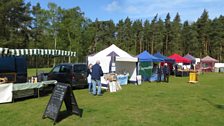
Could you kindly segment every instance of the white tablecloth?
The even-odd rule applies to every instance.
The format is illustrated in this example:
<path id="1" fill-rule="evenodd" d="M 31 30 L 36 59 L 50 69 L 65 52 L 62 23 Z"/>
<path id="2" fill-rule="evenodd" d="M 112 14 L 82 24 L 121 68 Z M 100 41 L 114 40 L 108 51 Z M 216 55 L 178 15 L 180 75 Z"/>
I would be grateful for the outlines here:
<path id="1" fill-rule="evenodd" d="M 33 84 L 35 83 L 22 83 L 18 84 L 17 82 L 17 84 L 9 83 L 4 84 L 0 84 L 0 103 L 12 102 L 13 95 L 13 91 L 15 91 L 24 90 L 37 88 L 38 89 L 42 87 L 46 86 L 50 84 L 55 84 L 58 82 L 55 80 L 51 80 L 47 81 L 44 81 L 40 82 Z"/>
<path id="2" fill-rule="evenodd" d="M 13 94 L 12 93 L 13 87 L 13 83 L 8 83 L 6 84 L 0 84 L 0 103 L 12 102 L 12 98 Z"/>

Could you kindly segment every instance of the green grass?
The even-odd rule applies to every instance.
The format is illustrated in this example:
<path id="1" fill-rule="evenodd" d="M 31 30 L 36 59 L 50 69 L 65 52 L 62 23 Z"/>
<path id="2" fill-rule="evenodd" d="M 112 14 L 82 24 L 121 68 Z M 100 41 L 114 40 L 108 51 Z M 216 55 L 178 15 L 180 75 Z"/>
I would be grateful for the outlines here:
<path id="1" fill-rule="evenodd" d="M 36 76 L 36 72 L 40 71 L 47 72 L 51 72 L 49 71 L 53 68 L 36 68 L 38 69 L 34 68 L 30 68 L 32 69 L 28 69 L 27 73 L 28 71 L 28 77 L 35 76 Z"/>
<path id="2" fill-rule="evenodd" d="M 170 84 L 160 83 L 144 83 L 140 86 L 132 85 L 123 86 L 121 91 L 114 93 L 105 92 L 103 96 L 93 96 L 88 93 L 87 89 L 79 90 L 73 90 L 80 109 L 83 109 L 83 118 L 73 115 L 68 117 L 61 121 L 55 125 L 62 126 L 224 126 L 224 74 L 211 73 L 207 73 L 199 76 L 199 82 L 196 84 L 191 84 L 187 83 L 188 79 L 187 77 L 170 77 Z M 0 124 L 3 126 L 48 126 L 53 124 L 53 121 L 47 118 L 42 120 L 42 115 L 51 95 L 43 97 L 30 99 L 13 103 L 4 104 L 0 104 Z M 64 104 L 61 111 L 65 110 Z"/>

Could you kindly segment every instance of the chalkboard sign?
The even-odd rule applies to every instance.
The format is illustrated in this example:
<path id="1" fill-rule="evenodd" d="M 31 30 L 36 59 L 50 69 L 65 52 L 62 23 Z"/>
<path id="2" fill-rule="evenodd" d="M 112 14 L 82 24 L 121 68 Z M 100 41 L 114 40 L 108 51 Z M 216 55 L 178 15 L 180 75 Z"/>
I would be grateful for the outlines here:
<path id="1" fill-rule="evenodd" d="M 43 118 L 47 117 L 54 120 L 54 125 L 57 120 L 60 110 L 61 107 L 64 100 L 66 107 L 67 111 L 77 115 L 81 116 L 80 109 L 79 111 L 78 105 L 76 101 L 75 97 L 73 93 L 70 85 L 69 84 L 57 83 L 52 94 L 47 106 L 43 115 Z"/>

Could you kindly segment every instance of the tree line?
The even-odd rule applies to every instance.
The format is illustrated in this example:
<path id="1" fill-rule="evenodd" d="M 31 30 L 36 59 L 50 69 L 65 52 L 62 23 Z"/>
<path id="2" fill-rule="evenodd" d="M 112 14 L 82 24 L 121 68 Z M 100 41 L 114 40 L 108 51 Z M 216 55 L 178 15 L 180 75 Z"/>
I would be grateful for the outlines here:
<path id="1" fill-rule="evenodd" d="M 97 19 L 93 21 L 86 17 L 79 7 L 76 7 L 68 9 L 64 9 L 54 3 L 49 3 L 47 9 L 42 9 L 39 3 L 33 6 L 29 3 L 25 3 L 24 0 L 0 0 L 0 47 L 13 48 L 34 48 L 57 49 L 61 49 L 69 51 L 75 51 L 77 55 L 76 57 L 71 59 L 63 57 L 57 58 L 57 62 L 85 62 L 87 55 L 95 53 L 113 44 L 117 45 L 120 48 L 135 56 L 145 50 L 152 54 L 158 52 L 160 52 L 167 56 L 176 53 L 183 55 L 188 53 L 196 57 L 202 57 L 209 55 L 217 59 L 221 62 L 224 62 L 224 16 L 221 15 L 213 19 L 209 19 L 208 11 L 204 10 L 201 16 L 195 22 L 182 21 L 178 12 L 172 21 L 169 12 L 166 16 L 165 20 L 163 20 L 156 14 L 152 20 L 140 20 L 142 19 L 132 20 L 128 17 L 120 20 L 115 24 L 113 20 L 104 21 L 100 21 Z M 51 66 L 53 61 L 52 57 L 44 57 L 37 60 L 39 66 Z M 31 66 L 33 66 L 34 57 L 29 57 Z"/>

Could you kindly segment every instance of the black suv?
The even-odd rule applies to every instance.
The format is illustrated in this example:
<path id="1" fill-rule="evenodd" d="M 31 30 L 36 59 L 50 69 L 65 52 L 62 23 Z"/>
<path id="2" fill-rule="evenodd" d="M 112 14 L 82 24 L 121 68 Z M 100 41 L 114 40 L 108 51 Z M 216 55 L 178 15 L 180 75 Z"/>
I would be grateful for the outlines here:
<path id="1" fill-rule="evenodd" d="M 83 87 L 87 86 L 87 65 L 85 64 L 80 63 L 76 64 L 68 63 L 64 63 L 62 64 L 56 65 L 50 72 L 48 75 L 48 80 L 57 80 L 59 82 L 71 84 L 74 87 Z"/>

